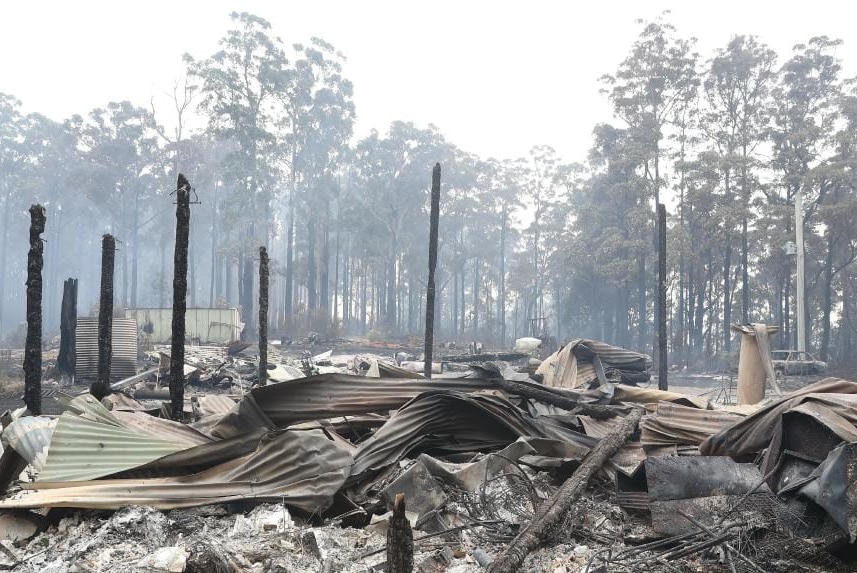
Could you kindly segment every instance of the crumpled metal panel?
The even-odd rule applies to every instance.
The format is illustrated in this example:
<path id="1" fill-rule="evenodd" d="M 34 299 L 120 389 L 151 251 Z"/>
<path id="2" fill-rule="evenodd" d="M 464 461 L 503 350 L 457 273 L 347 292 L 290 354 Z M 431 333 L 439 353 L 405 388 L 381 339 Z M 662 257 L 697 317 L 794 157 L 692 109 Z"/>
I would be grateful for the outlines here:
<path id="1" fill-rule="evenodd" d="M 131 505 L 144 505 L 166 510 L 177 508 L 217 504 L 251 499 L 274 502 L 282 502 L 310 513 L 322 511 L 331 505 L 334 496 L 341 488 L 348 474 L 352 459 L 349 451 L 333 440 L 323 430 L 290 431 L 267 432 L 257 443 L 255 450 L 248 454 L 227 461 L 199 473 L 175 477 L 148 479 L 111 479 L 59 484 L 44 484 L 37 482 L 13 498 L 0 501 L 0 508 L 69 507 L 73 508 L 116 509 Z M 217 444 L 207 444 L 197 447 L 209 451 Z"/>
<path id="2" fill-rule="evenodd" d="M 45 461 L 50 443 L 57 423 L 56 419 L 52 419 L 44 416 L 22 416 L 13 421 L 3 430 L 2 439 L 4 447 L 11 447 L 23 458 L 37 470 L 41 470 Z"/>
<path id="3" fill-rule="evenodd" d="M 821 506 L 847 534 L 851 543 L 857 542 L 857 443 L 848 443 L 840 446 L 831 452 L 823 463 L 813 472 L 811 481 L 801 489 L 801 493 Z"/>
<path id="4" fill-rule="evenodd" d="M 116 426 L 94 421 L 69 413 L 60 416 L 52 438 L 46 462 L 37 480 L 45 482 L 58 482 L 90 480 L 139 466 L 169 454 L 188 448 L 188 444 L 168 441 L 141 434 L 121 426 Z"/>
<path id="5" fill-rule="evenodd" d="M 682 456 L 678 457 L 649 457 L 645 463 L 653 530 L 668 535 L 677 535 L 698 531 L 695 525 L 680 514 L 684 512 L 705 525 L 713 526 L 719 517 L 735 507 L 737 512 L 734 517 L 759 526 L 770 526 L 774 518 L 772 505 L 766 502 L 772 495 L 770 489 L 762 484 L 762 476 L 757 466 L 750 463 L 738 463 L 727 457 Z"/>
<path id="6" fill-rule="evenodd" d="M 503 397 L 487 394 L 468 394 L 457 392 L 426 392 L 403 406 L 380 428 L 371 437 L 361 444 L 356 454 L 349 483 L 356 483 L 409 455 L 429 450 L 458 451 L 482 451 L 502 448 L 522 437 L 547 438 L 569 442 L 592 448 L 598 440 L 571 430 L 548 418 L 532 418 Z M 646 457 L 641 448 L 627 444 L 611 459 L 621 471 L 635 471 Z"/>
<path id="7" fill-rule="evenodd" d="M 139 466 L 209 440 L 200 434 L 195 440 L 189 436 L 199 433 L 190 428 L 179 430 L 171 427 L 172 422 L 141 418 L 136 428 L 128 428 L 116 415 L 133 416 L 137 414 L 112 413 L 90 394 L 83 394 L 72 399 L 66 403 L 66 411 L 58 419 L 50 443 L 46 460 L 37 480 L 41 482 L 57 482 L 89 480 L 109 475 Z M 154 436 L 159 430 L 162 435 L 168 435 L 169 439 Z M 164 428 L 170 426 L 172 433 Z M 141 431 L 148 428 L 148 432 Z"/>
<path id="8" fill-rule="evenodd" d="M 543 377 L 543 383 L 547 386 L 566 388 L 576 388 L 603 378 L 607 370 L 615 371 L 623 376 L 627 375 L 638 381 L 648 381 L 648 369 L 651 364 L 651 357 L 599 341 L 584 339 L 576 339 L 543 361 L 536 372 Z"/>
<path id="9" fill-rule="evenodd" d="M 721 430 L 700 444 L 700 451 L 705 455 L 738 456 L 756 453 L 768 448 L 778 428 L 781 416 L 801 404 L 814 403 L 822 406 L 853 426 L 857 426 L 857 382 L 828 378 L 791 393 L 767 405 L 756 412 L 733 425 Z M 828 426 L 823 416 L 819 415 L 818 421 Z"/>
<path id="10" fill-rule="evenodd" d="M 322 374 L 255 388 L 239 402 L 234 411 L 242 408 L 242 403 L 251 401 L 256 405 L 251 409 L 261 411 L 277 428 L 300 422 L 380 412 L 385 413 L 398 408 L 422 392 L 437 390 L 464 392 L 472 392 L 497 389 L 491 381 L 475 379 L 382 379 L 342 374 Z M 231 431 L 219 435 L 234 435 Z"/>
<path id="11" fill-rule="evenodd" d="M 641 443 L 645 446 L 698 445 L 710 436 L 727 427 L 742 420 L 745 416 L 722 410 L 706 410 L 688 407 L 668 402 L 659 402 L 656 413 L 645 418 L 641 423 Z"/>

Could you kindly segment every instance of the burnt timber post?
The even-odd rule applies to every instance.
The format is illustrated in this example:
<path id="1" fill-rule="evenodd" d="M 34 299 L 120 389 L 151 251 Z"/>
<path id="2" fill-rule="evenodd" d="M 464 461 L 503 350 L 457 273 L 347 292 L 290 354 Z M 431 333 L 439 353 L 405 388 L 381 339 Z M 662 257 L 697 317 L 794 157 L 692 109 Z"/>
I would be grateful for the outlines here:
<path id="1" fill-rule="evenodd" d="M 269 280 L 269 266 L 268 256 L 265 246 L 259 248 L 260 261 L 259 266 L 259 313 L 258 317 L 259 323 L 258 327 L 259 339 L 259 361 L 258 384 L 262 386 L 266 385 L 267 381 L 267 336 L 268 314 Z"/>
<path id="2" fill-rule="evenodd" d="M 182 421 L 184 409 L 184 384 L 185 324 L 187 289 L 188 252 L 190 217 L 190 184 L 183 174 L 179 174 L 177 179 L 176 230 L 174 262 L 172 330 L 171 354 L 169 387 L 171 402 L 171 415 L 174 420 Z"/>
<path id="3" fill-rule="evenodd" d="M 74 376 L 76 359 L 76 328 L 77 306 L 78 278 L 69 278 L 64 281 L 61 309 L 61 322 L 60 329 L 61 333 L 60 346 L 57 361 L 57 368 L 63 375 Z"/>
<path id="4" fill-rule="evenodd" d="M 433 167 L 431 194 L 430 226 L 429 249 L 429 269 L 427 289 L 425 331 L 425 352 L 424 374 L 425 378 L 431 378 L 432 372 L 434 325 L 435 303 L 435 272 L 437 264 L 437 248 L 438 238 L 441 167 L 439 162 Z"/>
<path id="5" fill-rule="evenodd" d="M 31 219 L 26 288 L 27 302 L 26 316 L 27 320 L 27 329 L 23 367 L 25 379 L 24 400 L 28 410 L 34 415 L 41 414 L 42 323 L 42 291 L 43 243 L 40 235 L 44 232 L 46 220 L 45 208 L 41 205 L 36 204 L 31 206 L 29 211 Z"/>
<path id="6" fill-rule="evenodd" d="M 112 327 L 115 250 L 115 238 L 110 234 L 104 234 L 102 241 L 102 258 L 98 330 L 98 362 L 97 377 L 90 387 L 90 392 L 98 401 L 110 393 L 110 376 L 112 357 Z"/>

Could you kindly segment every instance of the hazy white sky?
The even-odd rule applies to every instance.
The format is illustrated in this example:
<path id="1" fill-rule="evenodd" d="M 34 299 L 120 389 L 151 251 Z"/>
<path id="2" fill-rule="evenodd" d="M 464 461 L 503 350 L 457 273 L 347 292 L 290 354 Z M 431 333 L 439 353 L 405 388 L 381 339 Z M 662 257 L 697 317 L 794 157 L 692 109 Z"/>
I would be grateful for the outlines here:
<path id="1" fill-rule="evenodd" d="M 348 56 L 346 74 L 354 83 L 358 116 L 357 135 L 364 135 L 373 127 L 383 131 L 393 119 L 410 120 L 422 126 L 433 122 L 457 146 L 482 156 L 511 157 L 523 155 L 535 144 L 551 144 L 568 160 L 582 160 L 589 146 L 592 127 L 599 121 L 611 121 L 611 109 L 599 91 L 598 77 L 613 72 L 627 53 L 639 30 L 635 18 L 652 19 L 667 8 L 681 35 L 698 37 L 698 49 L 705 59 L 734 34 L 756 34 L 786 59 L 792 45 L 823 34 L 845 40 L 839 52 L 849 76 L 857 71 L 857 4 L 848 0 L 807 2 L 738 0 L 694 1 L 615 1 L 465 0 L 424 2 L 360 0 L 282 0 L 278 1 L 180 0 L 69 1 L 5 0 L 0 5 L 0 90 L 22 99 L 25 112 L 38 111 L 58 120 L 122 98 L 146 106 L 152 96 L 167 90 L 182 69 L 181 56 L 185 51 L 202 58 L 212 53 L 229 25 L 230 11 L 247 11 L 271 20 L 275 32 L 287 43 L 306 41 L 311 35 L 324 38 Z"/>

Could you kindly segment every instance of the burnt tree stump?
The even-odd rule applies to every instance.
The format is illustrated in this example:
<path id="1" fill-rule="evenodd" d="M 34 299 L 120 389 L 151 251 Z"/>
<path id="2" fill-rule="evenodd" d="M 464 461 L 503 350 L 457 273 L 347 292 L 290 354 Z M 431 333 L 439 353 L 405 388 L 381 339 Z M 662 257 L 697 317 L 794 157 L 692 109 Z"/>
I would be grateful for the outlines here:
<path id="1" fill-rule="evenodd" d="M 389 525 L 387 533 L 387 573 L 413 573 L 413 533 L 405 512 L 405 497 L 403 493 L 396 494 L 392 515 L 389 520 Z"/>

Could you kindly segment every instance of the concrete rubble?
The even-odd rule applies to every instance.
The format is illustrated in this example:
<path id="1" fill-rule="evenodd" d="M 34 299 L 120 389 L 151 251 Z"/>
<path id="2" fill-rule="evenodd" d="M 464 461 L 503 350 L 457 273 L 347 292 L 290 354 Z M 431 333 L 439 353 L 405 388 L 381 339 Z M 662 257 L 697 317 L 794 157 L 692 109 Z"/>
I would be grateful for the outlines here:
<path id="1" fill-rule="evenodd" d="M 397 498 L 404 493 L 408 526 L 413 529 L 413 571 L 467 573 L 514 570 L 559 573 L 613 571 L 853 571 L 857 551 L 857 383 L 829 378 L 752 406 L 735 407 L 683 392 L 664 392 L 647 387 L 649 357 L 584 339 L 546 358 L 535 375 L 529 354 L 514 363 L 483 362 L 448 368 L 430 380 L 400 365 L 418 357 L 399 347 L 298 354 L 272 346 L 269 351 L 269 384 L 260 387 L 252 348 L 186 347 L 185 423 L 173 422 L 163 406 L 169 361 L 165 346 L 150 352 L 134 377 L 113 384 L 115 392 L 99 402 L 87 393 L 60 395 L 62 414 L 33 417 L 21 409 L 4 415 L 0 464 L 0 569 L 27 572 L 385 572 L 387 542 Z M 615 435 L 623 419 L 632 432 L 618 440 L 561 517 L 517 567 L 508 568 L 509 548 L 543 519 L 549 505 L 561 502 L 564 488 Z"/>

